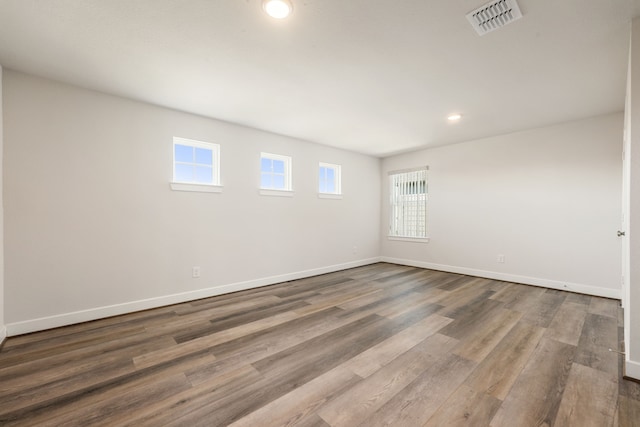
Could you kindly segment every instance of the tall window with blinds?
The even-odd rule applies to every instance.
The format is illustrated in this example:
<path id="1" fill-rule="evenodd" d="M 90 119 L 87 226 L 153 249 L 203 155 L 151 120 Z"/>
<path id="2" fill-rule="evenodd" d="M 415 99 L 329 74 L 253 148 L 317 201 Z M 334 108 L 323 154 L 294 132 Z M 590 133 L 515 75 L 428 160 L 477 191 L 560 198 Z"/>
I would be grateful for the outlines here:
<path id="1" fill-rule="evenodd" d="M 428 183 L 427 178 L 428 166 L 417 169 L 389 172 L 390 213 L 389 237 L 415 238 L 419 239 L 427 237 L 427 215 Z"/>

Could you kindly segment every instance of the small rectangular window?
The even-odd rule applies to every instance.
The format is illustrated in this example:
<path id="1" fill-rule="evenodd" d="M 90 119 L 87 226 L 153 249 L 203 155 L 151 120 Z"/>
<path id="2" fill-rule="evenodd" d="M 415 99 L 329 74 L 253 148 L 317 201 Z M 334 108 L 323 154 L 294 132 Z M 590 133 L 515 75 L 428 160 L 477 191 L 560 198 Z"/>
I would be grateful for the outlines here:
<path id="1" fill-rule="evenodd" d="M 405 171 L 389 172 L 390 213 L 389 236 L 392 237 L 423 239 L 427 239 L 427 211 L 428 189 L 427 175 L 428 167 Z"/>
<path id="2" fill-rule="evenodd" d="M 319 185 L 318 192 L 321 194 L 327 194 L 338 195 L 342 194 L 341 189 L 341 166 L 339 165 L 325 163 L 319 162 Z"/>
<path id="3" fill-rule="evenodd" d="M 260 174 L 260 189 L 265 190 L 292 191 L 292 157 L 267 153 L 261 153 Z"/>
<path id="4" fill-rule="evenodd" d="M 178 184 L 188 184 L 220 186 L 220 146 L 217 144 L 183 138 L 173 137 L 173 183 Z M 183 188 L 173 188 L 176 189 L 185 189 Z"/>

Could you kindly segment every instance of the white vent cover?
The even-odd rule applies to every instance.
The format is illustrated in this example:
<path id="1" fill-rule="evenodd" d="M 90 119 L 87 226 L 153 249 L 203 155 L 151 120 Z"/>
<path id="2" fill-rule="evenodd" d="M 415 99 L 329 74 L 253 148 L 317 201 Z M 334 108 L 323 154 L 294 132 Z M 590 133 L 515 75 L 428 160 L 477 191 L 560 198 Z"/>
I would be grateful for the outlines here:
<path id="1" fill-rule="evenodd" d="M 522 14 L 516 0 L 497 0 L 486 4 L 466 15 L 468 20 L 479 35 L 483 35 L 490 32 L 498 29 L 522 17 Z"/>

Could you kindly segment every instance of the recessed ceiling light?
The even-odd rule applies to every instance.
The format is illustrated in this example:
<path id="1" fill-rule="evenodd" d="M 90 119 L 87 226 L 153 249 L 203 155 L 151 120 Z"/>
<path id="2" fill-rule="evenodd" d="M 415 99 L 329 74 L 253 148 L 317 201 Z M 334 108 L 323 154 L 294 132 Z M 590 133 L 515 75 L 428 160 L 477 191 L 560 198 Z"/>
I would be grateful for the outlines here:
<path id="1" fill-rule="evenodd" d="M 448 116 L 447 118 L 450 122 L 454 122 L 459 121 L 462 117 L 462 115 L 457 113 L 456 113 Z"/>
<path id="2" fill-rule="evenodd" d="M 283 19 L 290 15 L 293 10 L 293 6 L 290 0 L 263 0 L 263 8 L 268 15 L 274 18 L 279 19 Z"/>

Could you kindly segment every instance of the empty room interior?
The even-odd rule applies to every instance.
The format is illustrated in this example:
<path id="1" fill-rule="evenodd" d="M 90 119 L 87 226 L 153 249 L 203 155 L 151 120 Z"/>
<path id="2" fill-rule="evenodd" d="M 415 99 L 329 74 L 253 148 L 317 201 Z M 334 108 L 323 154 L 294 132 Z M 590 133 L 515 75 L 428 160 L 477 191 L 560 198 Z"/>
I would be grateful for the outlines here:
<path id="1" fill-rule="evenodd" d="M 0 0 L 0 426 L 578 426 L 640 426 L 640 230 L 640 153 L 640 0 L 485 0 L 384 2 L 351 0 Z"/>

